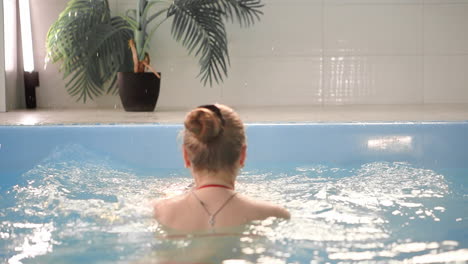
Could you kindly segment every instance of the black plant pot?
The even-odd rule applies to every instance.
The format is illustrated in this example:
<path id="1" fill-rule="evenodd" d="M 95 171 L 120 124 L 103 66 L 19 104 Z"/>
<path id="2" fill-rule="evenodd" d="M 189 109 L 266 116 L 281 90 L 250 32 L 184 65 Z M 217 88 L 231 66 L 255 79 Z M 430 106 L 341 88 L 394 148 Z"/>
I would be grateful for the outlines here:
<path id="1" fill-rule="evenodd" d="M 125 111 L 135 112 L 139 111 L 148 112 L 154 111 L 159 96 L 160 86 L 160 79 L 153 73 L 147 72 L 143 73 L 125 72 L 118 72 L 118 78 L 119 94 Z"/>

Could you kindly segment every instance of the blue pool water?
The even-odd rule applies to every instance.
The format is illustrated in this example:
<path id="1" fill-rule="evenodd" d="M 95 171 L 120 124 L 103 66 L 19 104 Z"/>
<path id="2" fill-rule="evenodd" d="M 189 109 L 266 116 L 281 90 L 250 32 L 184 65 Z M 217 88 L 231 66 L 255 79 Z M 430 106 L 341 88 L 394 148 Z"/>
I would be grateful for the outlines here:
<path id="1" fill-rule="evenodd" d="M 206 263 L 219 263 L 228 259 L 240 259 L 253 263 L 413 263 L 468 262 L 468 123 L 454 123 L 356 124 L 259 124 L 248 126 L 248 165 L 239 177 L 237 189 L 246 195 L 282 204 L 290 210 L 293 217 L 288 221 L 269 219 L 244 226 L 219 231 L 220 235 L 207 233 L 181 234 L 162 228 L 151 217 L 150 201 L 185 191 L 191 180 L 182 163 L 178 135 L 181 125 L 152 125 L 0 127 L 0 263 L 160 263 L 167 261 Z"/>

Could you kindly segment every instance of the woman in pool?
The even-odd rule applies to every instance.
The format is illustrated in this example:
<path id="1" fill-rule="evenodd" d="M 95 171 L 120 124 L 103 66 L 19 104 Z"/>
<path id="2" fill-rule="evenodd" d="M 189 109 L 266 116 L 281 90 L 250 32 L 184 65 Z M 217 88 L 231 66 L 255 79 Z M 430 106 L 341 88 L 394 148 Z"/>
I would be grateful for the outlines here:
<path id="1" fill-rule="evenodd" d="M 244 126 L 237 113 L 225 105 L 216 104 L 201 106 L 188 113 L 184 122 L 185 128 L 183 132 L 183 155 L 185 166 L 189 168 L 194 179 L 194 187 L 188 192 L 182 195 L 156 202 L 154 209 L 154 214 L 159 223 L 167 227 L 182 231 L 195 231 L 242 225 L 254 220 L 262 220 L 269 217 L 290 218 L 289 212 L 280 206 L 260 201 L 255 201 L 237 193 L 235 189 L 236 178 L 239 171 L 244 165 L 246 157 L 246 140 Z"/>

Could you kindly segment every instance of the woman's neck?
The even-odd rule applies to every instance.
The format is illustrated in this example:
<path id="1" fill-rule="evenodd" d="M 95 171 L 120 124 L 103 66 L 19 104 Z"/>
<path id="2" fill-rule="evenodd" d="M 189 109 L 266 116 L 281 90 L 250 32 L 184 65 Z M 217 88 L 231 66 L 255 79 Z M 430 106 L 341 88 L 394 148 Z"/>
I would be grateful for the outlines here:
<path id="1" fill-rule="evenodd" d="M 235 185 L 235 175 L 234 177 L 231 175 L 223 173 L 211 173 L 204 171 L 200 172 L 192 172 L 195 182 L 196 188 L 199 188 L 204 186 L 213 185 L 219 185 L 224 186 L 230 189 L 234 189 Z"/>

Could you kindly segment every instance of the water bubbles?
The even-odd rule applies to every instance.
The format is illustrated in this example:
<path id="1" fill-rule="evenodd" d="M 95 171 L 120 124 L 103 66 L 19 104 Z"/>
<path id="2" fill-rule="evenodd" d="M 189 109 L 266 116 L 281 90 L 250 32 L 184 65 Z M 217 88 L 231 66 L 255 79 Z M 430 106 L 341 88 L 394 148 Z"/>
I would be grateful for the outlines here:
<path id="1" fill-rule="evenodd" d="M 74 254 L 71 247 L 85 251 L 102 252 L 102 258 L 112 262 L 109 258 L 115 256 L 120 262 L 131 262 L 129 258 L 143 259 L 145 255 L 164 254 L 183 248 L 188 252 L 203 252 L 202 248 L 225 248 L 225 252 L 220 249 L 216 253 L 222 252 L 228 259 L 244 259 L 255 264 L 265 259 L 269 263 L 288 263 L 300 259 L 312 263 L 339 262 L 367 261 L 376 262 L 402 261 L 410 254 L 429 254 L 431 250 L 443 251 L 454 250 L 460 245 L 455 240 L 452 244 L 430 239 L 431 233 L 442 232 L 435 228 L 428 232 L 419 233 L 418 242 L 407 235 L 431 228 L 430 224 L 440 227 L 446 222 L 459 227 L 464 224 L 462 216 L 450 218 L 445 212 L 452 212 L 445 199 L 449 196 L 449 186 L 444 176 L 430 170 L 415 167 L 406 163 L 373 162 L 356 167 L 337 168 L 333 166 L 319 165 L 296 166 L 276 169 L 259 169 L 245 170 L 238 178 L 239 183 L 236 187 L 240 193 L 262 200 L 271 201 L 283 205 L 291 211 L 293 217 L 289 221 L 270 218 L 247 225 L 233 237 L 205 237 L 187 236 L 170 240 L 160 238 L 168 235 L 168 231 L 156 223 L 152 217 L 151 199 L 181 194 L 192 180 L 176 172 L 154 172 L 151 177 L 144 177 L 116 161 L 78 145 L 69 145 L 58 148 L 43 162 L 23 175 L 24 182 L 1 194 L 15 199 L 16 206 L 7 210 L 0 209 L 0 214 L 37 220 L 6 224 L 0 221 L 0 239 L 7 239 L 16 247 L 21 247 L 25 240 L 51 245 L 62 244 L 51 253 L 46 251 L 47 258 L 53 259 L 68 250 L 67 254 Z M 53 228 L 42 234 L 36 234 L 43 226 L 53 223 Z M 155 177 L 156 173 L 171 177 Z"/>
<path id="2" fill-rule="evenodd" d="M 10 238 L 10 234 L 8 233 L 6 233 L 0 232 L 0 239 L 6 239 Z"/>
<path id="3" fill-rule="evenodd" d="M 38 256 L 44 255 L 52 251 L 53 245 L 57 244 L 52 238 L 52 233 L 55 229 L 52 223 L 41 224 L 25 223 L 13 223 L 10 227 L 22 229 L 27 229 L 31 230 L 31 233 L 21 238 L 23 239 L 21 244 L 15 247 L 16 254 L 9 258 L 8 263 L 22 263 L 21 260 L 28 258 L 32 258 Z"/>
<path id="4" fill-rule="evenodd" d="M 249 247 L 244 247 L 246 248 L 242 248 L 242 253 L 246 254 L 247 255 L 251 255 L 255 253 L 254 249 Z"/>
<path id="5" fill-rule="evenodd" d="M 390 200 L 382 200 L 384 201 L 380 201 L 380 205 L 382 206 L 389 207 L 394 205 L 394 203 Z"/>
<path id="6" fill-rule="evenodd" d="M 402 215 L 401 211 L 397 210 L 396 210 L 392 212 L 392 215 Z"/>

